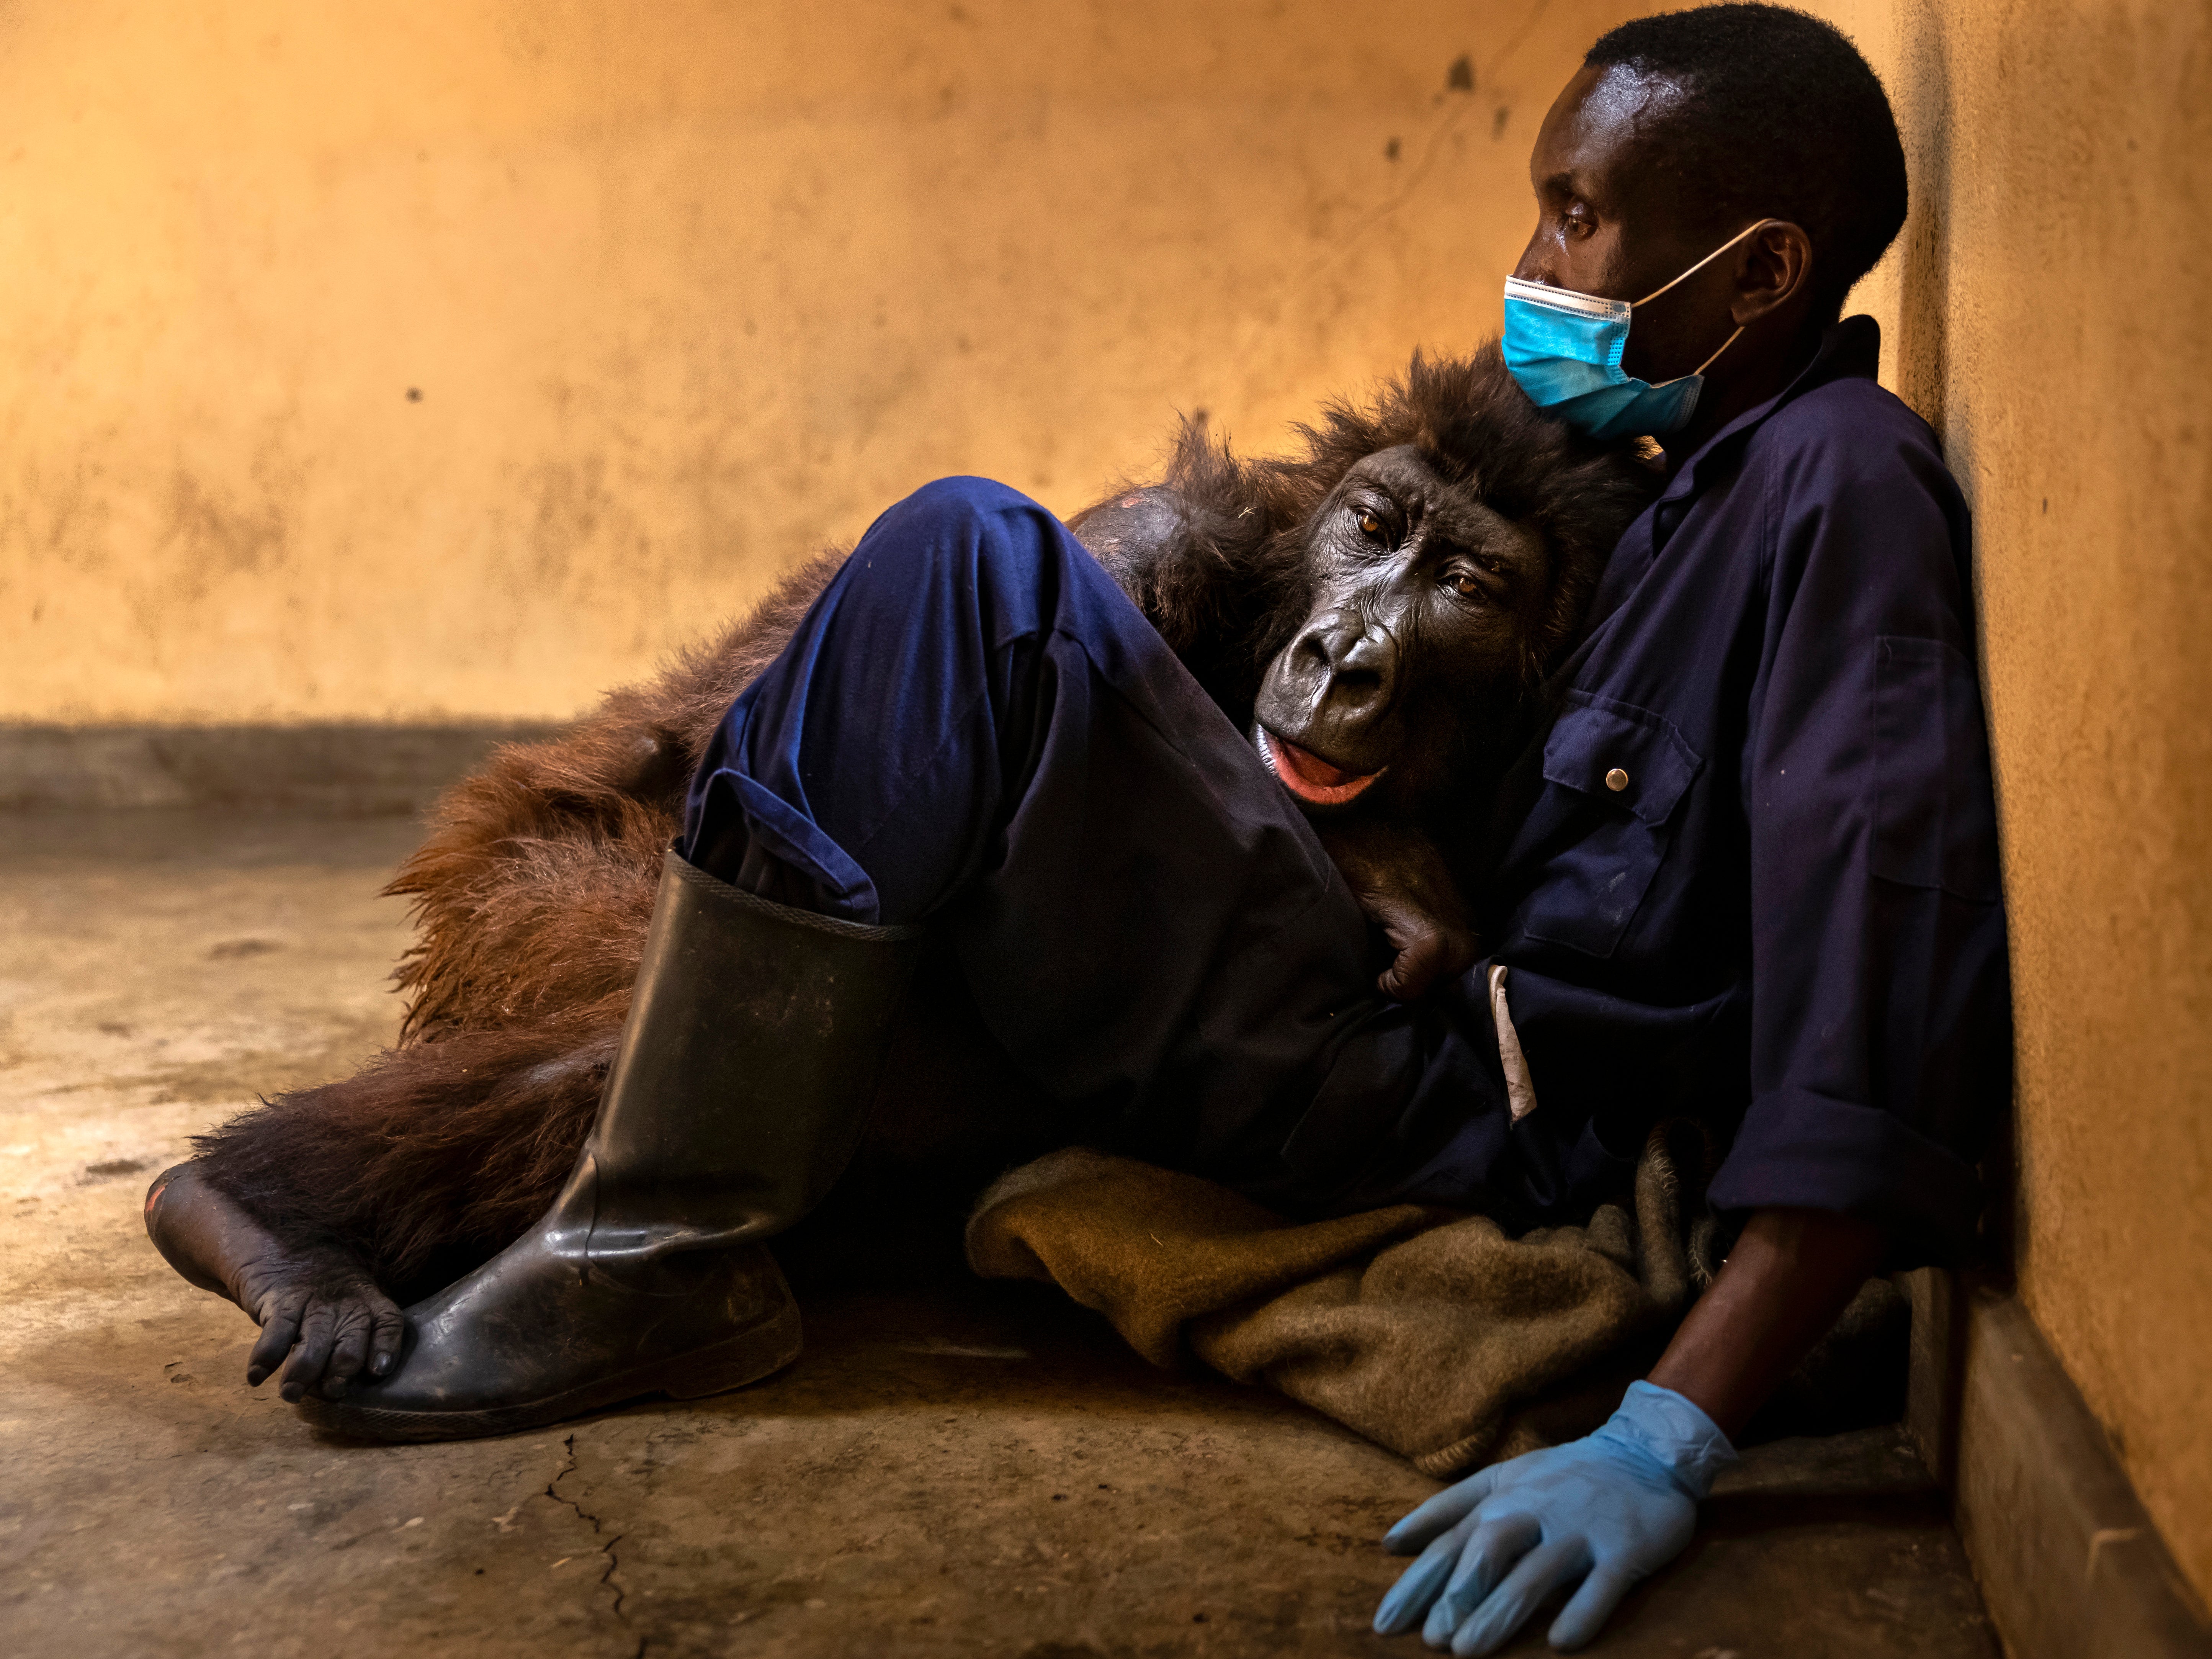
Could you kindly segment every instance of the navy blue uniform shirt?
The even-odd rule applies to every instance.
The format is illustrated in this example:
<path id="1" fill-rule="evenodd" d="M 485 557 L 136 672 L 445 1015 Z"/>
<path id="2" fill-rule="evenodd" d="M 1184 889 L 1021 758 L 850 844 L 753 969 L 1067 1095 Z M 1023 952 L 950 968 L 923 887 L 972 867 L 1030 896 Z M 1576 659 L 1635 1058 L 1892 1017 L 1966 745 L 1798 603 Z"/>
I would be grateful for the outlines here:
<path id="1" fill-rule="evenodd" d="M 1872 319 L 1856 316 L 1830 328 L 1814 360 L 1783 393 L 1729 424 L 1694 454 L 1625 535 L 1604 573 L 1588 639 L 1557 678 L 1558 714 L 1520 781 L 1526 812 L 1509 836 L 1488 926 L 1541 1110 L 1585 1121 L 1614 1157 L 1629 1158 L 1655 1116 L 1686 1109 L 1735 1133 L 1710 1194 L 1722 1209 L 1802 1206 L 1846 1211 L 1884 1224 L 1911 1258 L 1954 1258 L 1972 1238 L 1982 1203 L 1973 1162 L 2010 1089 L 2009 989 L 1987 741 L 1973 657 L 1968 512 L 1927 425 L 1875 382 L 1880 334 Z"/>

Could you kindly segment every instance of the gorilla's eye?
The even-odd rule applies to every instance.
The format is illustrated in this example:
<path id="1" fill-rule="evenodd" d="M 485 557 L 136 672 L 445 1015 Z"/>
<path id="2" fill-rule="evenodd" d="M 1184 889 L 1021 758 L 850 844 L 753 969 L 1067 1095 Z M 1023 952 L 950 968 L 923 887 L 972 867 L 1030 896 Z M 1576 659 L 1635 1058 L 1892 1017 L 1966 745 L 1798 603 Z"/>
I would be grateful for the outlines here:
<path id="1" fill-rule="evenodd" d="M 1380 538 L 1383 532 L 1383 526 L 1378 516 L 1372 510 L 1361 509 L 1356 520 L 1358 527 L 1363 534 L 1370 538 Z"/>
<path id="2" fill-rule="evenodd" d="M 1484 591 L 1473 572 L 1463 568 L 1446 574 L 1443 584 L 1461 597 L 1468 599 L 1479 599 L 1484 597 Z"/>

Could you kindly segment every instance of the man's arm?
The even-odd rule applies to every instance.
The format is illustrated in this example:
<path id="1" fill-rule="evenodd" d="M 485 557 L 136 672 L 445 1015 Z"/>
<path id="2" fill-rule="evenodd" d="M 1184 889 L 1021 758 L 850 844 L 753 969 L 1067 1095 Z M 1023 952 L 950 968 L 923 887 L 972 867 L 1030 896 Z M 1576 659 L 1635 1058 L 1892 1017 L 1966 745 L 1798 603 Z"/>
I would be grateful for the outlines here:
<path id="1" fill-rule="evenodd" d="M 1553 1646 L 1571 1650 L 1592 1639 L 1634 1583 L 1663 1565 L 1687 1543 L 1713 1474 L 1735 1455 L 1729 1441 L 1826 1330 L 1880 1261 L 1886 1244 L 1878 1227 L 1836 1212 L 1778 1208 L 1756 1212 L 1713 1285 L 1692 1310 L 1647 1382 L 1633 1385 L 1617 1415 L 1594 1436 L 1488 1468 L 1417 1507 L 1385 1537 L 1392 1550 L 1423 1552 L 1377 1609 L 1376 1628 L 1390 1634 L 1422 1621 L 1425 1640 L 1460 1654 L 1483 1655 L 1504 1644 L 1550 1593 L 1581 1582 L 1549 1631 Z"/>
<path id="2" fill-rule="evenodd" d="M 1701 1500 L 1741 1425 L 1826 1329 L 1890 1244 L 1922 1259 L 1969 1245 L 1979 1198 L 1972 1152 L 2008 1081 L 2004 955 L 1986 755 L 1963 587 L 1966 530 L 1956 494 L 1923 432 L 1894 419 L 1869 391 L 1850 392 L 1861 431 L 1831 413 L 1777 445 L 1769 610 L 1741 763 L 1749 834 L 1750 1100 L 1706 1200 L 1754 1218 L 1714 1286 L 1686 1320 L 1650 1381 L 1632 1385 L 1614 1418 L 1592 1436 L 1486 1469 L 1419 1507 L 1385 1539 L 1392 1548 L 1425 1552 L 1385 1599 L 1376 1623 L 1385 1632 L 1413 1627 L 1464 1656 L 1501 1646 L 1553 1589 L 1581 1583 L 1550 1631 L 1560 1648 L 1588 1642 L 1632 1586 L 1688 1544 Z"/>
<path id="3" fill-rule="evenodd" d="M 1723 1432 L 1733 1437 L 1833 1323 L 1882 1258 L 1885 1237 L 1873 1224 L 1838 1212 L 1804 1209 L 1756 1211 L 1711 1286 L 1695 1304 L 1650 1375 L 1651 1383 L 1678 1392 L 1700 1407 Z"/>

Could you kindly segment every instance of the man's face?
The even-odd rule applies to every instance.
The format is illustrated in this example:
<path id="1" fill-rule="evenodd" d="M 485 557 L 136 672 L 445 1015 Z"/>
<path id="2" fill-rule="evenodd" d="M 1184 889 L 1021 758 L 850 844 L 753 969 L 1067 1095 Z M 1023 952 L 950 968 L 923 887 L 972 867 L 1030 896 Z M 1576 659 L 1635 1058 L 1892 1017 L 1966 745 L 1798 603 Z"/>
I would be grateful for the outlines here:
<path id="1" fill-rule="evenodd" d="M 1715 234 L 1668 154 L 1665 118 L 1682 96 L 1676 85 L 1614 65 L 1578 71 L 1548 112 L 1532 152 L 1530 167 L 1539 213 L 1537 227 L 1512 274 L 1525 280 L 1613 299 L 1640 301 L 1708 254 L 1728 233 Z M 1730 334 L 1729 262 L 1722 259 L 1636 313 L 1621 365 L 1626 373 L 1655 382 L 1690 372 Z"/>

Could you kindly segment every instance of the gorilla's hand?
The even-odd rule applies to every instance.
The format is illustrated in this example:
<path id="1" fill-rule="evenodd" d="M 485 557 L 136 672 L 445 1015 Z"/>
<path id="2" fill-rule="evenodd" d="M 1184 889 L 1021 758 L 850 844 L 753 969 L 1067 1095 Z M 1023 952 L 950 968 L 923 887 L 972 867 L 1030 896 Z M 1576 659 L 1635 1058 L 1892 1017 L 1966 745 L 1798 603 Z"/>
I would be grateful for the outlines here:
<path id="1" fill-rule="evenodd" d="M 1398 955 L 1377 981 L 1385 994 L 1401 1000 L 1415 1000 L 1438 980 L 1462 974 L 1474 965 L 1479 953 L 1476 938 L 1468 923 L 1458 888 L 1436 846 L 1416 829 L 1381 820 L 1354 819 L 1320 829 L 1322 842 L 1366 915 L 1380 927 Z"/>
<path id="2" fill-rule="evenodd" d="M 153 1243 L 190 1283 L 234 1302 L 263 1328 L 248 1360 L 248 1386 L 258 1386 L 286 1361 L 279 1391 L 295 1403 L 312 1389 L 337 1399 L 363 1370 L 380 1378 L 398 1364 L 405 1328 L 403 1314 L 352 1255 L 337 1245 L 287 1243 L 203 1178 L 190 1162 L 157 1176 L 148 1195 L 144 1217 Z"/>
<path id="3" fill-rule="evenodd" d="M 389 1374 L 398 1362 L 406 1323 L 400 1310 L 348 1254 L 334 1249 L 276 1250 L 240 1264 L 238 1302 L 263 1327 L 248 1359 L 247 1384 L 257 1387 L 283 1364 L 280 1394 L 295 1404 L 312 1390 L 330 1400 L 343 1397 L 349 1384 L 364 1371 L 378 1378 Z"/>

